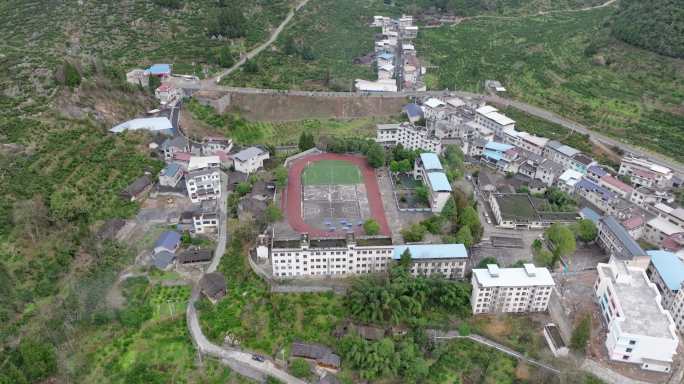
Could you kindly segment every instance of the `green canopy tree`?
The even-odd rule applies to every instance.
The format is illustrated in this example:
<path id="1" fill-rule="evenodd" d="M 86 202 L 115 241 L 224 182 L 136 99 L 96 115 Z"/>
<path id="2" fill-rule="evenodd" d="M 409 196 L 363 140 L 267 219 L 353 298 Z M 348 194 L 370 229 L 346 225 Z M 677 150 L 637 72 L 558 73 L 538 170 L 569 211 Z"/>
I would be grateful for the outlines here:
<path id="1" fill-rule="evenodd" d="M 367 159 L 370 166 L 374 168 L 378 168 L 383 166 L 385 162 L 385 153 L 382 147 L 378 143 L 372 142 L 374 143 L 370 143 L 367 152 Z"/>
<path id="2" fill-rule="evenodd" d="M 371 219 L 364 221 L 363 227 L 366 234 L 370 236 L 376 235 L 378 234 L 380 230 L 380 226 L 375 220 Z"/>
<path id="3" fill-rule="evenodd" d="M 474 241 L 471 231 L 469 226 L 465 225 L 458 230 L 458 231 L 456 235 L 456 242 L 462 244 L 463 244 L 467 247 L 471 247 L 473 245 Z"/>
<path id="4" fill-rule="evenodd" d="M 555 223 L 548 228 L 544 234 L 547 240 L 551 245 L 552 251 L 554 255 L 554 262 L 563 257 L 574 253 L 576 249 L 576 243 L 574 234 L 569 227 Z"/>
<path id="5" fill-rule="evenodd" d="M 594 222 L 588 219 L 583 219 L 578 222 L 577 228 L 577 237 L 582 241 L 586 243 L 590 242 L 595 240 L 598 234 L 598 230 Z"/>

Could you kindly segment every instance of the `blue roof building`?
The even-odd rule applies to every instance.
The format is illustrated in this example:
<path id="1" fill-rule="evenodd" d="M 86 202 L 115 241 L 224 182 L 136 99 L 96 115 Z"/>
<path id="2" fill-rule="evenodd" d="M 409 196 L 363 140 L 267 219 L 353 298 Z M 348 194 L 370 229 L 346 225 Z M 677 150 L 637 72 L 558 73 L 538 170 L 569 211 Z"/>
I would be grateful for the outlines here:
<path id="1" fill-rule="evenodd" d="M 646 254 L 636 241 L 630 236 L 628 231 L 612 216 L 605 216 L 599 219 L 597 227 L 599 231 L 598 236 L 598 244 L 610 255 L 622 260 L 632 260 L 634 257 L 645 256 Z"/>
<path id="2" fill-rule="evenodd" d="M 406 104 L 403 108 L 403 112 L 407 114 L 407 116 L 411 122 L 415 122 L 423 118 L 424 117 L 424 113 L 421 107 L 414 103 Z"/>
<path id="3" fill-rule="evenodd" d="M 181 240 L 181 236 L 178 232 L 172 231 L 169 231 L 162 233 L 155 244 L 154 253 L 156 254 L 163 251 L 167 251 L 173 253 L 175 253 L 180 244 Z"/>
<path id="4" fill-rule="evenodd" d="M 485 150 L 488 150 L 498 152 L 505 152 L 510 149 L 514 147 L 513 146 L 508 144 L 491 141 L 485 145 Z"/>
<path id="5" fill-rule="evenodd" d="M 379 55 L 378 54 L 378 58 L 385 60 L 392 60 L 394 57 L 394 55 L 390 53 L 383 53 Z"/>
<path id="6" fill-rule="evenodd" d="M 411 254 L 412 260 L 431 259 L 450 259 L 454 258 L 463 259 L 468 258 L 468 252 L 463 244 L 417 244 L 413 245 L 403 245 L 395 247 L 393 253 L 393 260 L 400 260 L 402 255 L 407 248 Z"/>
<path id="7" fill-rule="evenodd" d="M 451 186 L 445 174 L 441 172 L 431 172 L 427 174 L 427 175 L 430 186 L 432 191 L 439 192 L 451 192 L 452 190 Z"/>
<path id="8" fill-rule="evenodd" d="M 651 264 L 658 273 L 669 291 L 678 291 L 684 281 L 684 262 L 675 254 L 667 251 L 659 250 L 646 251 L 651 260 Z M 650 265 L 648 269 L 652 269 Z M 658 285 L 659 282 L 654 282 Z"/>
<path id="9" fill-rule="evenodd" d="M 148 68 L 147 71 L 150 75 L 157 76 L 170 76 L 171 74 L 171 65 L 169 64 L 154 64 Z"/>
<path id="10" fill-rule="evenodd" d="M 421 153 L 420 158 L 424 169 L 429 172 L 434 170 L 439 171 L 443 171 L 443 168 L 439 159 L 437 155 L 433 153 Z"/>
<path id="11" fill-rule="evenodd" d="M 174 254 L 168 251 L 163 251 L 156 253 L 153 257 L 153 263 L 155 267 L 161 270 L 166 270 L 172 263 L 175 258 Z"/>
<path id="12" fill-rule="evenodd" d="M 580 210 L 580 215 L 583 219 L 587 219 L 591 221 L 595 224 L 597 224 L 601 216 L 596 212 L 592 209 L 587 207 L 585 207 Z"/>

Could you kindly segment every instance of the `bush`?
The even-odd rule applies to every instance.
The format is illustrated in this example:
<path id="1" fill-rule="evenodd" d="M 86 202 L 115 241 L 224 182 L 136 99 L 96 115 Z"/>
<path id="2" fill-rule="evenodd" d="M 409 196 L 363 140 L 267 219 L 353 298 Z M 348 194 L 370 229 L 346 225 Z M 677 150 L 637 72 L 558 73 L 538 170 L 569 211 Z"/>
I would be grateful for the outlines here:
<path id="1" fill-rule="evenodd" d="M 571 348 L 577 351 L 584 352 L 586 348 L 587 343 L 591 335 L 591 317 L 587 313 L 573 331 L 570 344 Z"/>
<path id="2" fill-rule="evenodd" d="M 370 220 L 365 221 L 363 225 L 364 230 L 366 234 L 367 235 L 371 236 L 376 235 L 379 233 L 380 227 L 378 223 L 374 220 L 372 219 L 368 219 Z"/>
<path id="3" fill-rule="evenodd" d="M 310 377 L 311 373 L 311 368 L 308 362 L 300 358 L 296 358 L 290 363 L 289 368 L 290 372 L 296 377 L 305 379 Z"/>
<path id="4" fill-rule="evenodd" d="M 78 70 L 74 65 L 67 61 L 65 61 L 63 65 L 64 77 L 64 81 L 65 85 L 72 88 L 77 87 L 81 84 L 81 76 Z"/>
<path id="5" fill-rule="evenodd" d="M 417 242 L 422 241 L 427 230 L 423 225 L 419 224 L 414 224 L 410 227 L 402 230 L 401 233 L 403 237 L 406 242 Z"/>

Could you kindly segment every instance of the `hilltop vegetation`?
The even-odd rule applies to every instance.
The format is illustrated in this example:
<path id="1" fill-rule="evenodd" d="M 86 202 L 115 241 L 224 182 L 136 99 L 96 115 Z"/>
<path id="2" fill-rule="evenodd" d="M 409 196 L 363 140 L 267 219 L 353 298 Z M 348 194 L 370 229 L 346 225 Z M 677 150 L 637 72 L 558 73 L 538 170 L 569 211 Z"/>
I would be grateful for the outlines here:
<path id="1" fill-rule="evenodd" d="M 603 0 L 556 0 L 552 1 L 544 0 L 396 0 L 395 4 L 403 9 L 405 13 L 416 14 L 432 9 L 442 12 L 462 16 L 487 15 L 511 15 L 534 14 L 540 12 L 571 9 L 576 9 L 586 7 L 595 6 L 604 2 Z"/>
<path id="2" fill-rule="evenodd" d="M 612 31 L 614 36 L 630 44 L 665 55 L 680 58 L 684 57 L 684 0 L 652 0 L 648 1 L 636 0 L 621 0 L 617 12 L 612 20 Z"/>

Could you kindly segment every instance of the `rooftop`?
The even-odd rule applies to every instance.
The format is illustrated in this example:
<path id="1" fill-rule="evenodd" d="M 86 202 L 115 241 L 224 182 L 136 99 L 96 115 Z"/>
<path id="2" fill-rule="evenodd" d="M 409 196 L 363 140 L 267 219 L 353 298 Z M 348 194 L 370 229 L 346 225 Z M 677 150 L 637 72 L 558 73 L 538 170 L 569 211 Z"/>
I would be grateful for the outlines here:
<path id="1" fill-rule="evenodd" d="M 166 131 L 173 132 L 173 126 L 170 120 L 166 117 L 151 117 L 149 118 L 138 118 L 127 121 L 116 126 L 110 129 L 110 132 L 115 133 L 120 133 L 125 131 L 146 130 L 153 132 Z"/>
<path id="2" fill-rule="evenodd" d="M 588 166 L 593 162 L 593 159 L 587 156 L 580 152 L 572 156 L 575 161 L 583 165 Z"/>
<path id="3" fill-rule="evenodd" d="M 393 259 L 399 260 L 407 248 L 411 254 L 411 259 L 439 259 L 462 258 L 468 258 L 467 250 L 463 244 L 417 244 L 415 245 L 403 245 L 395 247 L 393 253 Z"/>
<path id="4" fill-rule="evenodd" d="M 674 326 L 673 321 L 662 308 L 659 304 L 659 295 L 656 288 L 649 282 L 645 272 L 641 269 L 627 266 L 622 260 L 609 264 L 598 264 L 599 276 L 610 279 L 614 287 L 613 292 L 617 297 L 624 316 L 619 317 L 620 327 L 623 332 L 661 338 L 672 338 L 676 337 L 671 330 Z"/>
<path id="5" fill-rule="evenodd" d="M 590 220 L 596 224 L 601 216 L 596 212 L 592 209 L 587 207 L 583 207 L 579 212 L 582 217 L 586 219 Z"/>
<path id="6" fill-rule="evenodd" d="M 541 286 L 554 286 L 555 284 L 551 274 L 547 268 L 540 267 L 536 267 L 532 264 L 525 264 L 524 268 L 492 268 L 482 269 L 473 269 L 472 273 L 481 287 L 501 287 L 499 286 L 512 287 Z"/>
<path id="7" fill-rule="evenodd" d="M 559 176 L 559 181 L 561 181 L 567 184 L 573 185 L 582 179 L 583 175 L 579 172 L 571 169 L 568 169 Z"/>
<path id="8" fill-rule="evenodd" d="M 498 111 L 498 109 L 494 107 L 489 105 L 484 105 L 486 106 L 481 107 L 476 110 L 476 112 L 480 114 L 485 115 L 489 113 Z"/>
<path id="9" fill-rule="evenodd" d="M 205 168 L 212 167 L 216 167 L 220 164 L 220 160 L 219 156 L 192 156 L 189 161 L 188 168 L 189 171 Z"/>
<path id="10" fill-rule="evenodd" d="M 427 174 L 430 185 L 432 190 L 434 191 L 451 192 L 452 190 L 451 186 L 446 176 L 443 172 L 431 172 Z"/>
<path id="11" fill-rule="evenodd" d="M 181 239 L 180 233 L 173 231 L 167 231 L 162 233 L 155 244 L 155 248 L 159 247 L 163 247 L 169 249 L 175 249 L 179 243 Z"/>
<path id="12" fill-rule="evenodd" d="M 653 228 L 663 233 L 668 236 L 677 233 L 684 231 L 681 227 L 672 223 L 668 220 L 661 217 L 656 217 L 648 221 L 648 225 Z"/>
<path id="13" fill-rule="evenodd" d="M 601 166 L 597 165 L 593 165 L 588 168 L 588 171 L 592 173 L 597 175 L 600 178 L 608 174 Z"/>
<path id="14" fill-rule="evenodd" d="M 175 163 L 169 163 L 166 167 L 162 169 L 160 175 L 165 176 L 170 176 L 175 175 L 182 169 L 179 164 Z"/>
<path id="15" fill-rule="evenodd" d="M 146 71 L 153 75 L 157 75 L 170 74 L 171 72 L 171 65 L 169 64 L 152 64 Z"/>
<path id="16" fill-rule="evenodd" d="M 629 231 L 638 228 L 644 224 L 644 219 L 640 216 L 634 216 L 622 222 L 623 227 Z"/>
<path id="17" fill-rule="evenodd" d="M 509 144 L 502 143 L 491 141 L 485 145 L 485 149 L 491 150 L 493 151 L 504 152 L 512 148 L 513 148 L 513 146 Z"/>
<path id="18" fill-rule="evenodd" d="M 612 216 L 603 216 L 599 221 L 604 224 L 607 229 L 617 238 L 626 250 L 632 257 L 643 256 L 646 254 L 643 250 L 633 238 L 629 234 L 625 228 Z"/>
<path id="19" fill-rule="evenodd" d="M 678 291 L 681 287 L 683 281 L 684 283 L 684 262 L 675 254 L 667 251 L 659 250 L 646 251 L 651 258 L 652 263 L 669 289 L 673 291 Z"/>
<path id="20" fill-rule="evenodd" d="M 576 149 L 566 145 L 562 145 L 554 149 L 556 149 L 559 152 L 568 157 L 573 157 L 578 154 L 580 153 L 580 151 Z"/>
<path id="21" fill-rule="evenodd" d="M 424 116 L 423 110 L 417 104 L 411 103 L 409 104 L 408 104 L 403 107 L 403 111 L 410 117 L 414 117 L 421 118 Z"/>
<path id="22" fill-rule="evenodd" d="M 498 112 L 490 112 L 485 115 L 485 117 L 491 120 L 492 120 L 498 124 L 504 126 L 508 125 L 515 124 L 515 121 L 508 117 Z"/>
<path id="23" fill-rule="evenodd" d="M 424 102 L 424 106 L 425 105 L 431 108 L 436 108 L 447 105 L 442 101 L 440 100 L 435 98 L 431 98 Z"/>
<path id="24" fill-rule="evenodd" d="M 420 158 L 424 169 L 429 170 L 443 170 L 441 163 L 437 155 L 433 153 L 421 153 Z"/>
<path id="25" fill-rule="evenodd" d="M 243 150 L 242 150 L 234 155 L 233 158 L 243 162 L 255 157 L 265 154 L 264 150 L 258 147 L 250 147 Z"/>

